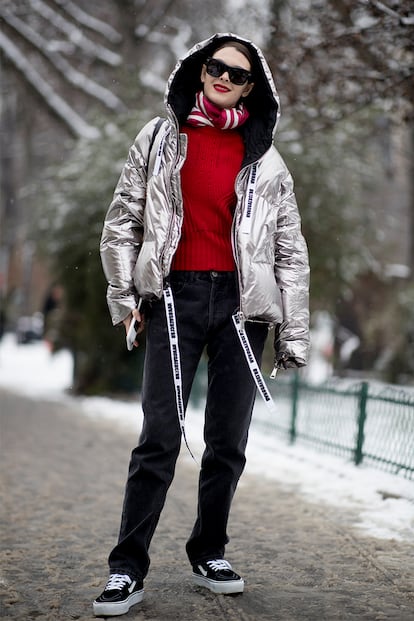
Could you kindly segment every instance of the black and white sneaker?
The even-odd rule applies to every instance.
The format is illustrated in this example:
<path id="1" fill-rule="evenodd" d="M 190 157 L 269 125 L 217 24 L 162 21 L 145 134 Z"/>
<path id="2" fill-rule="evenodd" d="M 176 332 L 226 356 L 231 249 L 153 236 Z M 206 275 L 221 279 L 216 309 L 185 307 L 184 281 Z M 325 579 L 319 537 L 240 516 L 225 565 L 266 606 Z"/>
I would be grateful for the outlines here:
<path id="1" fill-rule="evenodd" d="M 129 611 L 130 607 L 142 601 L 144 596 L 143 583 L 133 580 L 127 574 L 113 574 L 110 577 L 103 592 L 93 603 L 94 616 L 115 616 L 125 614 Z"/>
<path id="2" fill-rule="evenodd" d="M 214 593 L 219 594 L 225 594 L 242 593 L 244 589 L 244 580 L 238 574 L 233 571 L 229 562 L 223 559 L 216 559 L 203 562 L 193 566 L 193 583 L 207 588 Z"/>

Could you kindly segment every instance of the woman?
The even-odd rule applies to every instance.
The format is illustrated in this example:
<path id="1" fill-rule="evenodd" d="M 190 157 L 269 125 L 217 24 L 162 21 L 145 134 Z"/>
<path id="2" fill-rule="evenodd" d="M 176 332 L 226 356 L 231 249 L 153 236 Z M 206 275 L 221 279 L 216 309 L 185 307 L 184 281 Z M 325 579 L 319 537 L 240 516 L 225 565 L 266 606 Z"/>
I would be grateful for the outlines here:
<path id="1" fill-rule="evenodd" d="M 103 593 L 94 602 L 95 615 L 122 615 L 143 598 L 143 581 L 149 569 L 148 550 L 173 476 L 184 426 L 184 414 L 197 366 L 205 347 L 208 355 L 208 381 L 204 433 L 206 445 L 200 471 L 197 518 L 186 546 L 194 583 L 217 593 L 242 593 L 245 583 L 224 558 L 228 518 L 233 495 L 245 464 L 245 450 L 256 389 L 247 358 L 260 362 L 269 327 L 275 326 L 275 367 L 306 365 L 308 345 L 308 258 L 289 172 L 272 143 L 279 114 L 279 102 L 270 71 L 261 51 L 252 43 L 232 34 L 217 34 L 192 48 L 184 59 L 177 63 L 166 88 L 167 119 L 159 126 L 155 118 L 143 128 L 131 149 L 104 224 L 101 246 L 103 266 L 108 282 L 108 302 L 114 325 L 123 322 L 128 333 L 132 320 L 141 332 L 146 324 L 147 335 L 142 397 L 144 421 L 138 447 L 132 452 L 118 543 L 109 555 L 110 577 Z M 236 329 L 238 317 L 242 338 Z"/>

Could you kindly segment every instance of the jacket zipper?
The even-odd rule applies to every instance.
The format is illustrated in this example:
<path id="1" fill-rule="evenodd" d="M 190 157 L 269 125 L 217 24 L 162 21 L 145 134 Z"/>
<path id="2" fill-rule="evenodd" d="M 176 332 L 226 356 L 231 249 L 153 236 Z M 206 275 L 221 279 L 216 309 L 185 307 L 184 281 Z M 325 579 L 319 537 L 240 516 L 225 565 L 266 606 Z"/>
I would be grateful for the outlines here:
<path id="1" fill-rule="evenodd" d="M 160 260 L 161 273 L 164 279 L 164 272 L 163 268 L 164 264 L 164 259 L 167 248 L 172 248 L 172 235 L 173 223 L 177 213 L 175 206 L 175 201 L 172 201 L 172 210 L 163 251 L 161 255 Z M 170 171 L 169 178 L 169 182 L 171 186 L 172 171 L 176 171 L 181 156 L 180 141 L 180 135 L 178 121 L 175 114 L 170 107 L 170 112 L 173 118 L 176 132 L 177 140 L 177 144 L 176 155 L 172 166 Z M 170 271 L 171 265 L 171 260 L 168 268 L 168 272 Z"/>

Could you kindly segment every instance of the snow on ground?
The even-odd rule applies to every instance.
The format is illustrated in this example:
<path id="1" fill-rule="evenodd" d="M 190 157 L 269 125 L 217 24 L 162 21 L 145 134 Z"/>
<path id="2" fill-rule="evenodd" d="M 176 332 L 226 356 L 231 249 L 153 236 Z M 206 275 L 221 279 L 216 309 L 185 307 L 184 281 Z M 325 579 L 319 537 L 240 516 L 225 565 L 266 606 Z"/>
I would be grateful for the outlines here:
<path id="1" fill-rule="evenodd" d="M 264 431 L 252 424 L 247 455 L 247 473 L 263 476 L 277 481 L 288 489 L 293 489 L 310 502 L 323 503 L 350 512 L 354 516 L 354 526 L 363 533 L 372 537 L 414 542 L 414 482 L 373 468 L 365 467 L 355 467 L 344 459 L 307 448 L 298 444 L 290 446 L 274 432 Z M 71 385 L 72 369 L 71 353 L 64 351 L 51 355 L 44 342 L 17 346 L 14 335 L 6 334 L 0 342 L 0 386 L 30 397 L 62 401 L 75 400 L 80 411 L 85 415 L 97 421 L 113 421 L 118 426 L 138 434 L 141 423 L 140 404 L 98 397 L 70 397 L 67 392 Z M 197 461 L 200 462 L 203 447 L 202 438 L 202 411 L 189 406 L 187 414 L 186 429 L 187 438 Z M 191 461 L 192 457 L 183 449 L 184 458 Z"/>

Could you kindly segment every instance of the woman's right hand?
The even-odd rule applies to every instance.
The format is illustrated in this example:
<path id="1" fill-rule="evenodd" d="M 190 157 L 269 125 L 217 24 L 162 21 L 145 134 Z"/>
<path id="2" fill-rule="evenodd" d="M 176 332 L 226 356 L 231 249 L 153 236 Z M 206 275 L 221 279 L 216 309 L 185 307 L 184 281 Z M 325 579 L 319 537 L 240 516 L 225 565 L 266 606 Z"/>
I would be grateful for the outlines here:
<path id="1" fill-rule="evenodd" d="M 145 328 L 145 314 L 136 308 L 132 312 L 131 314 L 126 317 L 123 321 L 127 335 L 131 324 L 132 320 L 135 320 L 139 325 L 137 331 L 137 335 L 142 333 Z M 138 347 L 140 345 L 136 339 L 134 342 L 134 347 Z"/>

